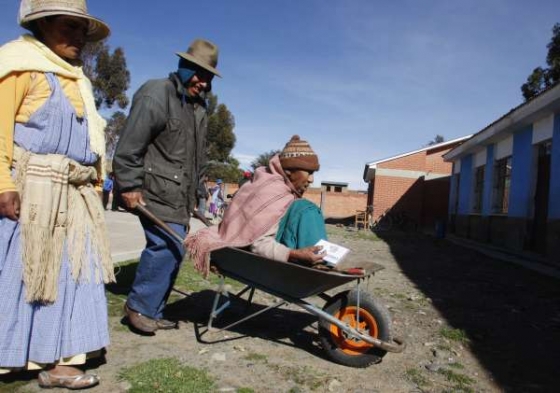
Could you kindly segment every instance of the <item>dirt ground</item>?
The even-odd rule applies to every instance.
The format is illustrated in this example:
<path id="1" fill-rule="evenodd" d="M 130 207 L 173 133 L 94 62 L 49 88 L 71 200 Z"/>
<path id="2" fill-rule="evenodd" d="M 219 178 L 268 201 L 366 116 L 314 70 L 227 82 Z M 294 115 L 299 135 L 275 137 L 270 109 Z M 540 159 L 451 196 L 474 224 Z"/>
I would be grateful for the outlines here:
<path id="1" fill-rule="evenodd" d="M 196 338 L 204 326 L 213 297 L 212 288 L 192 293 L 168 306 L 169 316 L 180 319 L 180 330 L 160 331 L 153 338 L 130 333 L 117 316 L 111 318 L 112 344 L 108 349 L 105 363 L 95 369 L 102 379 L 101 385 L 90 390 L 94 392 L 125 392 L 129 386 L 115 377 L 122 367 L 158 357 L 176 357 L 187 365 L 206 369 L 217 382 L 218 391 L 233 392 L 242 387 L 258 392 L 556 392 L 560 381 L 560 282 L 519 267 L 489 258 L 475 251 L 423 235 L 406 233 L 384 233 L 379 240 L 342 228 L 329 227 L 330 240 L 350 247 L 352 260 L 372 259 L 386 267 L 362 286 L 386 305 L 392 317 L 393 333 L 402 337 L 409 343 L 403 353 L 386 355 L 381 363 L 362 369 L 341 366 L 326 359 L 318 341 L 316 317 L 294 306 L 273 310 L 228 331 Z M 260 305 L 269 305 L 273 300 L 272 296 L 260 293 L 255 300 Z M 224 316 L 225 321 L 241 312 L 237 306 Z M 40 391 L 32 381 L 24 387 L 26 392 Z"/>

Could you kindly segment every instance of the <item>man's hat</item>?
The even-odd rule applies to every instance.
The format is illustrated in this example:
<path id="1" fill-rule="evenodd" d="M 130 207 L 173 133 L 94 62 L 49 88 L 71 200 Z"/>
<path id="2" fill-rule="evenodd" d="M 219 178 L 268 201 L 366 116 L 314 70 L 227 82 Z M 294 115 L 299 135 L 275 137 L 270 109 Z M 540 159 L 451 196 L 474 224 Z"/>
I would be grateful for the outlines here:
<path id="1" fill-rule="evenodd" d="M 18 24 L 24 28 L 29 29 L 31 22 L 48 16 L 63 15 L 67 15 L 86 19 L 89 23 L 88 30 L 86 34 L 86 39 L 91 42 L 101 40 L 105 38 L 110 34 L 110 30 L 107 24 L 99 19 L 92 16 L 87 12 L 86 0 L 21 0 L 18 18 Z"/>
<path id="2" fill-rule="evenodd" d="M 284 148 L 279 155 L 280 162 L 283 169 L 292 169 L 296 170 L 298 169 L 310 171 L 315 171 L 319 170 L 319 164 L 318 157 L 312 149 L 308 142 L 300 139 L 299 135 L 294 135 Z"/>
<path id="3" fill-rule="evenodd" d="M 220 77 L 221 75 L 216 68 L 218 61 L 218 47 L 211 42 L 203 39 L 195 39 L 188 48 L 186 52 L 177 52 L 176 54 L 181 57 L 210 72 Z"/>

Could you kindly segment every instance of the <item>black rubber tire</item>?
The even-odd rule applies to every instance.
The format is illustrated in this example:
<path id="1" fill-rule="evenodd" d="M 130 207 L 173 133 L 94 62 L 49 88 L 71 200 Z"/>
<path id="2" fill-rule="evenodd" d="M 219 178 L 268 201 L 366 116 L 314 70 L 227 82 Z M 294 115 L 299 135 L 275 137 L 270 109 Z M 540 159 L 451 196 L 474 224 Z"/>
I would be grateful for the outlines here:
<path id="1" fill-rule="evenodd" d="M 319 319 L 319 335 L 322 346 L 328 358 L 337 363 L 347 366 L 359 368 L 363 368 L 375 363 L 379 363 L 387 352 L 362 341 L 355 341 L 346 339 L 342 336 L 339 328 L 324 319 Z M 371 336 L 391 343 L 391 318 L 386 308 L 370 294 L 360 290 L 360 319 Z M 349 313 L 350 320 L 355 313 L 357 304 L 357 291 L 353 290 L 338 294 L 325 305 L 323 310 L 331 315 L 336 316 L 340 313 Z"/>

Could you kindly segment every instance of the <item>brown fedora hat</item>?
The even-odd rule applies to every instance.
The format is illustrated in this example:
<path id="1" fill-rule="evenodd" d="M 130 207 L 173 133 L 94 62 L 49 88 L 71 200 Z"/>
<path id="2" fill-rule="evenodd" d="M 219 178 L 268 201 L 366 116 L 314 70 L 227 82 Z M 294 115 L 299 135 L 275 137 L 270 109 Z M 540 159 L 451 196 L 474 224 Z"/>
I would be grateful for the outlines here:
<path id="1" fill-rule="evenodd" d="M 18 18 L 19 25 L 29 30 L 30 22 L 49 16 L 60 15 L 66 15 L 78 17 L 88 20 L 89 24 L 88 31 L 85 38 L 89 41 L 98 41 L 105 38 L 110 34 L 110 30 L 107 24 L 99 19 L 88 14 L 86 0 L 21 0 Z"/>
<path id="2" fill-rule="evenodd" d="M 211 42 L 203 39 L 195 39 L 188 48 L 186 52 L 177 52 L 176 54 L 181 57 L 220 77 L 221 75 L 216 68 L 218 61 L 218 47 Z"/>

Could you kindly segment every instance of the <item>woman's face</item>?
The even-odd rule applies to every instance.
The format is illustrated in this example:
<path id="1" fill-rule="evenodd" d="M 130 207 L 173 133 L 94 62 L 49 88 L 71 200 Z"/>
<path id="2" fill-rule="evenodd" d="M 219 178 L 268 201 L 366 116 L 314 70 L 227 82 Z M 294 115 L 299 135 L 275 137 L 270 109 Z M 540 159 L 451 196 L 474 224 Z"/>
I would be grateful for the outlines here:
<path id="1" fill-rule="evenodd" d="M 44 18 L 37 21 L 42 42 L 55 53 L 62 58 L 70 61 L 79 59 L 83 48 L 86 43 L 86 34 L 88 30 L 88 21 L 82 18 L 63 15 L 53 17 Z"/>
<path id="2" fill-rule="evenodd" d="M 308 188 L 310 184 L 312 184 L 314 180 L 313 171 L 299 170 L 285 170 L 285 172 L 293 186 L 300 195 L 303 195 Z"/>

